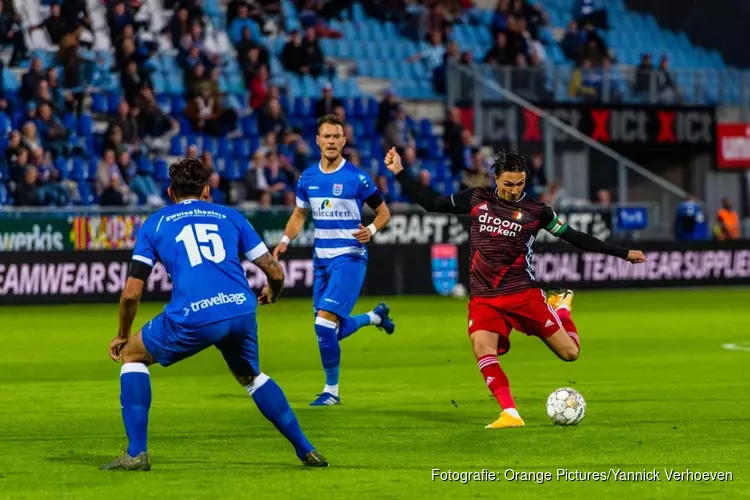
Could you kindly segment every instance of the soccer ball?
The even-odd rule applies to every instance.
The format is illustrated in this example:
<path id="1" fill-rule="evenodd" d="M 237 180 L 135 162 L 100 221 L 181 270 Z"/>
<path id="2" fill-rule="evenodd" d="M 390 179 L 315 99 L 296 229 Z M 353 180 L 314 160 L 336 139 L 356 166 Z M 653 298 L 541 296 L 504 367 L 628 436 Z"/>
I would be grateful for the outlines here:
<path id="1" fill-rule="evenodd" d="M 571 388 L 561 388 L 554 391 L 547 399 L 547 414 L 554 424 L 568 426 L 577 424 L 584 418 L 586 406 L 585 400 L 580 393 Z"/>
<path id="2" fill-rule="evenodd" d="M 451 292 L 451 296 L 455 298 L 465 298 L 467 294 L 467 290 L 465 286 L 462 284 L 458 283 L 452 287 Z"/>

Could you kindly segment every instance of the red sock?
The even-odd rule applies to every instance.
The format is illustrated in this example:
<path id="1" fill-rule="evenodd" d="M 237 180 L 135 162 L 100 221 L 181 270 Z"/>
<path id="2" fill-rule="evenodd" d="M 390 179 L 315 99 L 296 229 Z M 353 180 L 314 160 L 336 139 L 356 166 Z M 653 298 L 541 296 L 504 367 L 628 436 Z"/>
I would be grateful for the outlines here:
<path id="1" fill-rule="evenodd" d="M 496 398 L 502 409 L 516 408 L 512 397 L 509 385 L 509 380 L 501 368 L 496 355 L 487 355 L 479 358 L 478 362 L 478 366 L 489 389 Z"/>
<path id="2" fill-rule="evenodd" d="M 579 338 L 577 333 L 577 329 L 572 319 L 570 311 L 566 308 L 559 308 L 556 312 L 561 321 L 563 326 L 572 340 L 576 343 L 576 345 L 580 348 Z"/>

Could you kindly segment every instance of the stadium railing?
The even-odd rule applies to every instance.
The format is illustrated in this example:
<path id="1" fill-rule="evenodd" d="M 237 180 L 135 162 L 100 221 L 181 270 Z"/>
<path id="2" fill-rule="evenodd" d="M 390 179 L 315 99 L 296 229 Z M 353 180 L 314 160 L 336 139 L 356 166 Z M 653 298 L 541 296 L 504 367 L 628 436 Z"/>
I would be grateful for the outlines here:
<path id="1" fill-rule="evenodd" d="M 484 66 L 467 66 L 450 63 L 446 71 L 447 87 L 446 103 L 448 107 L 458 106 L 470 110 L 473 115 L 474 136 L 485 146 L 510 148 L 528 154 L 539 149 L 543 150 L 547 181 L 561 180 L 568 197 L 586 204 L 590 198 L 590 174 L 608 177 L 608 184 L 617 186 L 615 198 L 620 204 L 641 206 L 647 211 L 649 206 L 658 206 L 658 210 L 651 208 L 649 215 L 659 217 L 658 221 L 651 220 L 649 238 L 670 239 L 675 206 L 689 195 L 686 191 L 598 141 L 591 138 L 529 101 L 543 102 L 538 95 L 519 92 L 518 80 L 512 90 L 502 84 L 521 74 Z M 528 141 L 519 120 L 532 121 L 539 120 L 535 140 Z M 550 93 L 545 101 L 551 102 L 555 99 Z M 541 87 L 535 87 L 538 92 L 545 82 L 539 78 Z"/>

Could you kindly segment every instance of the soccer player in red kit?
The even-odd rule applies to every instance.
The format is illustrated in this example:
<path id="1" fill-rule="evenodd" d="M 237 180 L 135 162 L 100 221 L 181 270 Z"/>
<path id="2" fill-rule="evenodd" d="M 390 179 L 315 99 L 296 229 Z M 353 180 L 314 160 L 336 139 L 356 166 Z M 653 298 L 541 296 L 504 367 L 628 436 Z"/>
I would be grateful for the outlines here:
<path id="1" fill-rule="evenodd" d="M 385 157 L 386 166 L 394 174 L 408 196 L 430 212 L 471 215 L 470 258 L 470 295 L 468 329 L 479 368 L 487 385 L 502 408 L 501 416 L 486 428 L 520 427 L 524 425 L 513 400 L 508 379 L 498 361 L 498 356 L 507 353 L 510 348 L 509 336 L 512 329 L 541 338 L 558 357 L 565 361 L 575 361 L 579 354 L 579 337 L 571 316 L 573 292 L 568 290 L 547 297 L 536 283 L 532 263 L 532 247 L 538 231 L 542 229 L 584 250 L 616 256 L 633 263 L 643 263 L 646 259 L 641 251 L 627 249 L 600 240 L 569 227 L 551 208 L 527 196 L 524 192 L 527 173 L 524 157 L 516 153 L 499 153 L 492 166 L 497 188 L 470 188 L 450 196 L 438 195 L 414 181 L 402 167 L 401 159 L 394 148 Z"/>

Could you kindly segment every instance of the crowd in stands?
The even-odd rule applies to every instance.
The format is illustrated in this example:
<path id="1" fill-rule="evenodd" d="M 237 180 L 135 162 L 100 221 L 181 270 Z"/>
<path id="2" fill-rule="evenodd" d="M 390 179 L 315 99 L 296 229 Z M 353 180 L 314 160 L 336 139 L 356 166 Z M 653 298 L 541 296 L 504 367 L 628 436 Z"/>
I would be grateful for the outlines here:
<path id="1" fill-rule="evenodd" d="M 309 117 L 290 116 L 292 103 L 271 73 L 271 56 L 264 37 L 279 36 L 286 40 L 279 57 L 287 72 L 335 81 L 335 68 L 321 49 L 321 40 L 343 36 L 330 26 L 332 20 L 353 8 L 349 0 L 295 0 L 301 26 L 287 30 L 280 0 L 230 0 L 226 10 L 225 29 L 237 55 L 233 62 L 206 41 L 207 19 L 200 0 L 166 0 L 163 5 L 173 13 L 160 32 L 168 37 L 183 77 L 184 95 L 165 104 L 156 90 L 153 61 L 160 49 L 146 20 L 139 16 L 140 1 L 107 0 L 106 18 L 113 49 L 111 59 L 91 57 L 94 29 L 84 0 L 66 0 L 51 4 L 49 17 L 28 30 L 44 30 L 59 50 L 49 61 L 32 54 L 16 96 L 3 86 L 0 96 L 0 114 L 9 131 L 3 143 L 5 164 L 0 168 L 0 204 L 12 200 L 18 206 L 61 206 L 94 202 L 107 206 L 147 205 L 157 207 L 166 203 L 164 167 L 167 154 L 175 154 L 175 140 L 180 140 L 177 153 L 200 158 L 217 169 L 210 182 L 213 200 L 233 204 L 250 201 L 262 206 L 293 205 L 295 180 L 317 157 L 313 140 L 315 118 L 332 113 L 346 121 L 353 108 L 338 97 L 334 83 L 324 85 L 321 97 L 309 106 Z M 425 49 L 408 57 L 409 62 L 423 61 L 432 73 L 435 90 L 444 93 L 446 61 L 470 65 L 477 61 L 500 68 L 542 68 L 548 63 L 547 49 L 554 42 L 547 27 L 548 17 L 543 9 L 524 0 L 498 0 L 490 25 L 494 43 L 484 55 L 460 50 L 452 35 L 456 24 L 478 24 L 471 0 L 370 0 L 362 3 L 369 16 L 393 22 L 404 36 L 427 43 Z M 424 184 L 446 192 L 460 188 L 491 185 L 488 163 L 471 131 L 463 127 L 459 109 L 448 109 L 442 140 L 432 145 L 431 125 L 413 120 L 394 91 L 386 91 L 370 120 L 350 121 L 345 132 L 349 140 L 344 156 L 372 174 L 388 202 L 407 201 L 382 169 L 382 152 L 394 146 L 402 152 L 405 166 Z M 579 66 L 570 93 L 583 99 L 601 99 L 602 75 L 610 70 L 613 60 L 595 25 L 603 17 L 584 0 L 578 22 L 572 22 L 560 44 L 567 57 Z M 30 59 L 17 14 L 6 4 L 0 11 L 0 43 L 12 47 L 11 67 Z M 666 98 L 679 99 L 679 90 L 669 72 L 666 56 L 657 70 L 652 70 L 649 56 L 638 69 L 637 90 L 646 92 L 652 84 L 651 71 L 657 71 L 657 90 Z M 530 156 L 529 192 L 553 202 L 560 184 L 546 179 L 540 153 Z M 236 93 L 221 87 L 222 71 L 230 64 L 239 66 L 248 101 L 239 103 Z M 122 95 L 92 117 L 92 101 L 102 97 L 98 84 L 115 76 Z M 242 151 L 240 174 L 222 177 L 237 156 L 230 160 L 222 151 L 230 147 Z M 514 83 L 544 93 L 542 74 L 536 71 L 540 79 Z M 94 120 L 107 125 L 103 134 L 94 129 Z M 619 82 L 612 80 L 612 95 L 617 95 Z M 362 98 L 366 108 L 373 98 Z M 370 140 L 377 133 L 377 145 Z"/>

